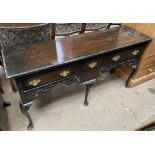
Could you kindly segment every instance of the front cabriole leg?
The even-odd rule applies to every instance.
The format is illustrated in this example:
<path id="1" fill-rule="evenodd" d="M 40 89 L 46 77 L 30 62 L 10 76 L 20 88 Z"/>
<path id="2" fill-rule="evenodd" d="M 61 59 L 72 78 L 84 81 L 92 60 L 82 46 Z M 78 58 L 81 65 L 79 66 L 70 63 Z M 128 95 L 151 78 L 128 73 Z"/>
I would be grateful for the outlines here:
<path id="1" fill-rule="evenodd" d="M 94 80 L 87 81 L 82 84 L 85 86 L 86 86 L 86 90 L 85 95 L 84 105 L 87 106 L 89 105 L 88 98 L 89 91 L 91 87 L 92 86 L 96 83 L 96 79 L 92 79 Z"/>
<path id="2" fill-rule="evenodd" d="M 32 102 L 31 102 L 24 104 L 20 101 L 19 100 L 20 104 L 20 108 L 22 112 L 29 121 L 28 128 L 27 126 L 28 130 L 32 130 L 34 127 L 34 125 L 31 117 L 29 113 L 28 112 L 28 111 L 30 108 L 32 104 Z"/>
<path id="3" fill-rule="evenodd" d="M 130 80 L 131 80 L 136 73 L 137 71 L 137 66 L 135 65 L 132 66 L 133 69 L 131 73 L 127 79 L 125 85 L 126 88 L 128 88 Z"/>

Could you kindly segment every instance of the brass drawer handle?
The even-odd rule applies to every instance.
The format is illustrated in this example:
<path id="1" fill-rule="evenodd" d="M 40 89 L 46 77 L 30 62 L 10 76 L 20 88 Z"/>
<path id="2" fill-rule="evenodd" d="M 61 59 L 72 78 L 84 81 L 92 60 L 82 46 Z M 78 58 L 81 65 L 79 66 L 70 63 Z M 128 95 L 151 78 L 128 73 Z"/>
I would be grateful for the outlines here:
<path id="1" fill-rule="evenodd" d="M 32 80 L 28 83 L 30 86 L 37 86 L 41 81 L 41 79 L 34 79 Z"/>
<path id="2" fill-rule="evenodd" d="M 92 68 L 96 67 L 98 63 L 97 62 L 93 62 L 88 65 L 91 69 Z"/>
<path id="3" fill-rule="evenodd" d="M 115 56 L 111 59 L 114 61 L 118 61 L 120 58 L 120 56 L 118 55 L 116 56 Z"/>
<path id="4" fill-rule="evenodd" d="M 70 71 L 68 70 L 64 71 L 63 71 L 59 74 L 64 77 L 65 77 L 69 75 L 70 73 Z"/>
<path id="5" fill-rule="evenodd" d="M 138 50 L 134 50 L 132 53 L 134 56 L 138 54 L 140 51 Z"/>

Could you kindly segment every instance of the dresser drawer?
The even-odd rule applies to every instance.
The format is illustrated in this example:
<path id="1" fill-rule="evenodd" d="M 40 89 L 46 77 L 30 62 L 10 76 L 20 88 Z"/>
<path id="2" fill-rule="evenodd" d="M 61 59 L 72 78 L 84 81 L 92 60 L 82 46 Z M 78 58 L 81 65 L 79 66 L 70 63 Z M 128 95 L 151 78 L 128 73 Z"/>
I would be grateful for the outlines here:
<path id="1" fill-rule="evenodd" d="M 116 64 L 122 62 L 122 61 L 130 59 L 135 58 L 141 55 L 141 54 L 144 49 L 144 45 L 140 45 L 132 47 L 131 47 L 124 49 L 123 49 L 109 53 L 108 52 L 107 59 L 107 65 L 112 64 Z"/>
<path id="2" fill-rule="evenodd" d="M 82 74 L 80 76 L 81 83 L 94 79 L 96 79 L 99 75 L 99 71 L 97 70 L 91 70 L 93 71 L 89 71 Z"/>
<path id="3" fill-rule="evenodd" d="M 102 56 L 97 56 L 97 57 L 82 61 L 79 65 L 79 71 L 78 71 L 80 76 L 81 82 L 89 81 L 90 80 L 95 78 L 99 76 L 99 68 L 103 66 L 106 66 L 104 62 L 105 62 L 104 59 L 105 59 L 105 55 L 100 55 Z"/>
<path id="4" fill-rule="evenodd" d="M 104 65 L 103 64 L 104 60 L 103 62 L 104 56 L 99 56 L 94 58 L 93 58 L 86 60 L 85 60 L 80 63 L 80 67 L 78 68 L 80 68 L 80 72 L 82 73 L 85 72 L 89 72 L 90 70 L 90 72 Z"/>
<path id="5" fill-rule="evenodd" d="M 74 72 L 74 66 L 70 67 L 66 66 L 67 67 L 58 67 L 57 69 L 44 71 L 39 73 L 30 75 L 25 77 L 21 79 L 20 80 L 22 84 L 22 88 L 24 91 L 38 87 L 50 83 L 54 81 L 56 81 L 60 79 L 64 79 L 72 76 Z"/>

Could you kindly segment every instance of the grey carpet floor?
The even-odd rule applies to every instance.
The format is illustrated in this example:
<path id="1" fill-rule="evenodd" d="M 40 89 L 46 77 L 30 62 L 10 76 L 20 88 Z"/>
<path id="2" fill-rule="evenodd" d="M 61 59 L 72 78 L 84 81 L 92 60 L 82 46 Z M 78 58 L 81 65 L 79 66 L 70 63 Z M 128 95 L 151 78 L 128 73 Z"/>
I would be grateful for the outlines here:
<path id="1" fill-rule="evenodd" d="M 116 75 L 109 75 L 104 81 L 103 78 L 98 79 L 96 84 L 92 88 L 89 95 L 90 106 L 84 106 L 83 103 L 85 90 L 84 86 L 80 85 L 73 85 L 69 87 L 63 84 L 59 85 L 49 92 L 34 101 L 32 106 L 29 111 L 33 119 L 35 125 L 34 130 L 73 130 L 80 131 L 78 130 L 91 131 L 123 130 L 133 130 L 143 122 L 151 116 L 155 114 L 155 79 L 147 82 L 136 87 L 127 89 L 124 85 L 124 81 L 120 80 Z M 12 92 L 9 82 L 5 77 L 3 70 L 1 68 L 1 73 L 3 86 L 5 93 L 3 96 L 6 101 L 10 101 L 12 105 L 7 108 L 10 126 L 10 130 L 20 131 L 23 130 L 27 130 L 27 126 L 28 122 L 21 112 L 19 106 L 19 94 Z"/>

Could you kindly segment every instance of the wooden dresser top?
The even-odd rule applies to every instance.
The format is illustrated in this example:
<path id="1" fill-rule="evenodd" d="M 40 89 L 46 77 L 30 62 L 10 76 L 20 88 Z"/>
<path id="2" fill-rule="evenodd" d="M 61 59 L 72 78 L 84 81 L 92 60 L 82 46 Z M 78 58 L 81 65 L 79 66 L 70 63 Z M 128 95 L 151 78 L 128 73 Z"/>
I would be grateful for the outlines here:
<path id="1" fill-rule="evenodd" d="M 125 26 L 120 26 L 122 27 L 117 27 L 101 31 L 71 36 L 66 37 L 48 41 L 41 41 L 34 43 L 21 46 L 10 47 L 3 49 L 2 53 L 4 64 L 4 66 L 7 78 L 10 78 L 24 75 L 30 73 L 40 71 L 45 69 L 54 67 L 60 65 L 69 63 L 77 61 L 108 52 L 141 43 L 150 41 L 151 38 L 143 34 Z"/>

